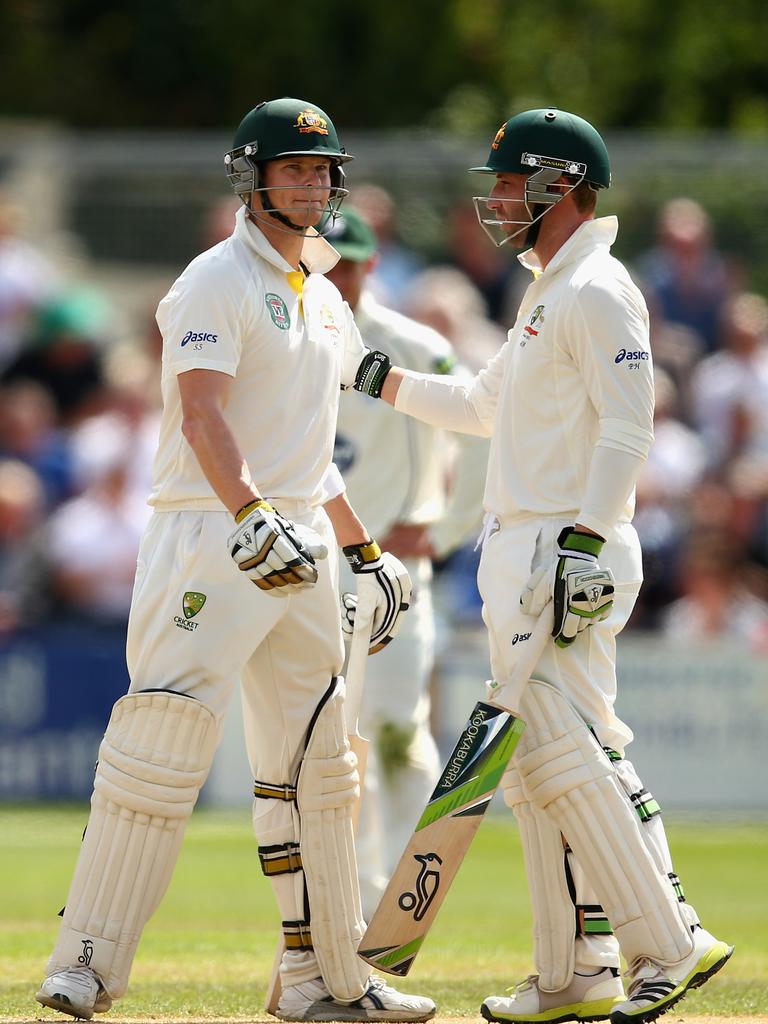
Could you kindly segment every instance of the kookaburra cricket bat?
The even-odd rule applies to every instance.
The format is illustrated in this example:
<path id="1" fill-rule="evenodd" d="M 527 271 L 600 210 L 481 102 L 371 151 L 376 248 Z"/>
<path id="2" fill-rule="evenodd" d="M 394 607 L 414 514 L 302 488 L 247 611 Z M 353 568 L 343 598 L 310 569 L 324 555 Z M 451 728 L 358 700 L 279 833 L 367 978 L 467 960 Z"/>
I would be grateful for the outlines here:
<path id="1" fill-rule="evenodd" d="M 480 824 L 526 725 L 516 713 L 522 693 L 551 635 L 553 618 L 551 603 L 537 620 L 524 654 L 506 685 L 493 695 L 493 702 L 477 702 L 446 765 L 361 941 L 358 954 L 363 960 L 388 973 L 403 976 L 408 974 Z"/>

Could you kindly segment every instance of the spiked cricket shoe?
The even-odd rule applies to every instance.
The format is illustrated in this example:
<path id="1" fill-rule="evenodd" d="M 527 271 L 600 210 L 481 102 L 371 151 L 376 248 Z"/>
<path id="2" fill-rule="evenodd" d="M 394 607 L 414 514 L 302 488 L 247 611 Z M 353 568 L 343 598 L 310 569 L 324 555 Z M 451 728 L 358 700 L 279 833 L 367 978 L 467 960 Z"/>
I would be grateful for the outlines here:
<path id="1" fill-rule="evenodd" d="M 649 958 L 640 958 L 631 965 L 626 975 L 628 996 L 627 1000 L 615 1008 L 611 1015 L 611 1024 L 634 1024 L 653 1021 L 675 1005 L 689 990 L 699 987 L 723 967 L 733 952 L 733 947 L 716 939 L 701 927 L 696 927 L 693 932 L 694 950 L 688 957 L 671 966 L 662 965 Z"/>
<path id="2" fill-rule="evenodd" d="M 398 1022 L 420 1022 L 429 1020 L 434 1016 L 436 1008 L 433 1001 L 425 997 L 401 993 L 387 984 L 379 977 L 371 976 L 365 993 L 357 1000 L 351 1003 L 338 1002 L 332 996 L 321 978 L 288 987 L 282 992 L 275 1015 L 282 1020 L 291 1021 Z"/>
<path id="3" fill-rule="evenodd" d="M 538 1024 L 543 1021 L 552 1024 L 568 1021 L 590 1022 L 608 1019 L 613 1008 L 626 1000 L 618 970 L 608 967 L 594 975 L 582 975 L 575 972 L 568 987 L 557 992 L 547 992 L 539 988 L 539 975 L 532 975 L 512 989 L 509 996 L 490 996 L 483 1002 L 480 1012 L 487 1021 L 520 1024 Z"/>
<path id="4" fill-rule="evenodd" d="M 56 972 L 45 979 L 35 997 L 38 1002 L 55 1010 L 89 1021 L 95 1013 L 102 1013 L 110 1009 L 112 1001 L 95 972 L 86 967 L 69 967 Z"/>

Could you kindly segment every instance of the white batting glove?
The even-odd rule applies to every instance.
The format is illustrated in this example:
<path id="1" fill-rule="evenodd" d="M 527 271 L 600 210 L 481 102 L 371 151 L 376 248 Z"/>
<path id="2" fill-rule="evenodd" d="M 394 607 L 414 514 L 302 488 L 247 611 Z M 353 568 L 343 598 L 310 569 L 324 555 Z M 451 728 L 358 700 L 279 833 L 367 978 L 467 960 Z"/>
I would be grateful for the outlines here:
<path id="1" fill-rule="evenodd" d="M 376 541 L 370 541 L 364 544 L 345 546 L 343 552 L 357 578 L 357 594 L 345 593 L 341 597 L 342 619 L 342 629 L 347 636 L 352 637 L 357 604 L 365 588 L 370 588 L 375 606 L 369 649 L 369 654 L 374 654 L 388 644 L 399 631 L 402 617 L 409 606 L 412 587 L 410 576 L 402 562 L 389 552 L 382 553 Z"/>
<path id="2" fill-rule="evenodd" d="M 552 634 L 557 646 L 563 648 L 570 646 L 584 629 L 607 618 L 613 606 L 614 578 L 611 570 L 600 567 L 598 557 L 604 545 L 604 540 L 566 526 L 558 537 L 557 561 L 552 565 L 539 567 L 531 576 L 525 585 L 520 598 L 521 608 L 529 614 L 538 616 L 550 599 L 554 601 L 554 624 Z"/>
<path id="3" fill-rule="evenodd" d="M 257 500 L 243 507 L 234 518 L 238 525 L 228 539 L 230 554 L 240 570 L 246 573 L 257 587 L 274 596 L 287 596 L 293 592 L 313 586 L 319 578 L 315 562 L 327 556 L 327 548 L 318 534 L 311 528 L 294 523 L 284 518 L 267 501 Z"/>

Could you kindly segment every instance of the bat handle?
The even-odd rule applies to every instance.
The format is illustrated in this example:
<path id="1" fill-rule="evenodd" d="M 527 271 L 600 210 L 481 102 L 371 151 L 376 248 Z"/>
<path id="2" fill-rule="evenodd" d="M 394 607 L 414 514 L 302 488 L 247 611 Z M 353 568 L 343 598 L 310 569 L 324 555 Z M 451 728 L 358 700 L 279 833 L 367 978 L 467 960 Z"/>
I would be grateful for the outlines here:
<path id="1" fill-rule="evenodd" d="M 527 643 L 508 680 L 502 685 L 492 684 L 490 702 L 498 705 L 517 717 L 521 717 L 519 711 L 523 692 L 550 640 L 554 621 L 554 611 L 551 600 L 540 614 L 532 630 L 530 639 Z"/>
<path id="2" fill-rule="evenodd" d="M 362 700 L 363 686 L 373 624 L 375 605 L 374 601 L 367 601 L 363 598 L 358 603 L 355 613 L 355 619 L 346 672 L 345 719 L 348 733 L 356 734 L 360 708 Z"/>

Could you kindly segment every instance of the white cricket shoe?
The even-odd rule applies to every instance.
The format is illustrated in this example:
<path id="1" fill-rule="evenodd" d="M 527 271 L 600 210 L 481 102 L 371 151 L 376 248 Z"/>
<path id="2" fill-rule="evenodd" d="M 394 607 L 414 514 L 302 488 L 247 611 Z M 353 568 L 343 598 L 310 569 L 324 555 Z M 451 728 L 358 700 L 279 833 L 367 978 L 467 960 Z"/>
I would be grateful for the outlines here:
<path id="1" fill-rule="evenodd" d="M 732 954 L 734 948 L 717 939 L 698 925 L 693 931 L 694 949 L 688 957 L 671 966 L 664 966 L 649 958 L 642 957 L 633 962 L 626 974 L 628 998 L 611 1013 L 611 1024 L 634 1024 L 653 1021 L 672 1007 L 690 990 L 701 986 L 713 975 L 723 967 Z"/>
<path id="2" fill-rule="evenodd" d="M 351 1003 L 343 1003 L 335 1000 L 321 978 L 284 988 L 274 1015 L 283 1020 L 292 1021 L 411 1022 L 427 1021 L 435 1015 L 436 1007 L 433 1001 L 425 997 L 401 993 L 389 986 L 379 977 L 371 976 L 365 993 L 357 1000 Z"/>
<path id="3" fill-rule="evenodd" d="M 69 967 L 56 972 L 45 979 L 35 997 L 39 1003 L 81 1019 L 90 1020 L 95 1013 L 103 1013 L 110 1009 L 112 1000 L 95 972 L 86 967 Z"/>
<path id="4" fill-rule="evenodd" d="M 618 969 L 607 967 L 596 974 L 587 976 L 575 973 L 567 987 L 557 992 L 542 991 L 538 985 L 539 975 L 532 975 L 512 989 L 510 996 L 488 996 L 481 1006 L 480 1011 L 485 1020 L 518 1024 L 538 1024 L 543 1021 L 552 1024 L 568 1021 L 596 1021 L 608 1019 L 614 1007 L 622 1003 L 626 999 Z"/>

